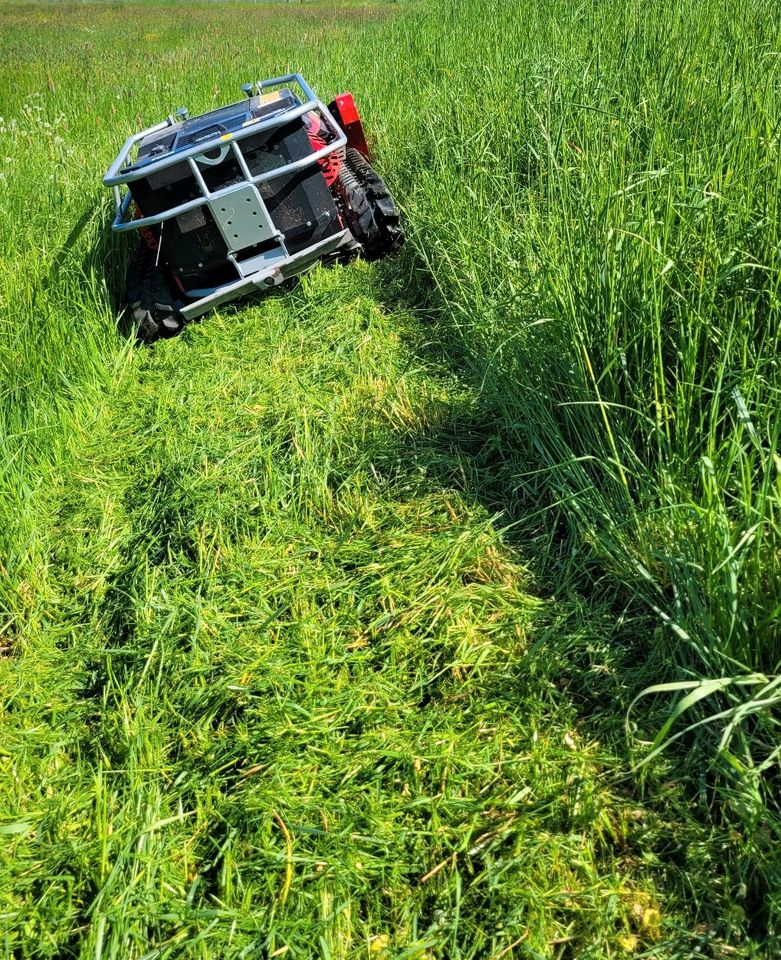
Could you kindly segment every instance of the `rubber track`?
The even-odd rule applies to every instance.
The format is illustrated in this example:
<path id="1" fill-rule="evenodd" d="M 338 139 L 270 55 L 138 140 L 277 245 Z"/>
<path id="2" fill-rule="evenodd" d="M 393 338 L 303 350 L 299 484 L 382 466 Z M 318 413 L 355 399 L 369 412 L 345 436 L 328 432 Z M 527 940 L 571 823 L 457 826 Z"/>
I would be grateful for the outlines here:
<path id="1" fill-rule="evenodd" d="M 404 241 L 400 212 L 384 182 L 359 151 L 348 147 L 345 160 L 339 175 L 338 184 L 344 206 L 345 219 L 356 240 L 362 245 L 364 259 L 376 260 L 391 253 L 400 247 Z"/>
<path id="2" fill-rule="evenodd" d="M 164 271 L 155 265 L 155 253 L 142 238 L 128 266 L 127 275 L 127 299 L 136 328 L 137 336 L 145 342 L 152 342 L 161 337 L 173 336 L 181 330 L 184 320 L 178 310 L 178 303 L 172 293 Z"/>

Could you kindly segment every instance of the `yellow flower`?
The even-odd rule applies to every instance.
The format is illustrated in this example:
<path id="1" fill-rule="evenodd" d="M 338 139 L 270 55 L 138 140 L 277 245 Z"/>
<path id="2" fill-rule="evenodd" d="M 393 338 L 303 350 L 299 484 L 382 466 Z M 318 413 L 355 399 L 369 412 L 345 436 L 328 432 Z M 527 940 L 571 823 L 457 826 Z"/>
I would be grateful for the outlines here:
<path id="1" fill-rule="evenodd" d="M 655 937 L 659 935 L 661 920 L 661 916 L 660 911 L 654 908 L 648 908 L 643 911 L 641 923 L 643 928 L 652 936 Z"/>

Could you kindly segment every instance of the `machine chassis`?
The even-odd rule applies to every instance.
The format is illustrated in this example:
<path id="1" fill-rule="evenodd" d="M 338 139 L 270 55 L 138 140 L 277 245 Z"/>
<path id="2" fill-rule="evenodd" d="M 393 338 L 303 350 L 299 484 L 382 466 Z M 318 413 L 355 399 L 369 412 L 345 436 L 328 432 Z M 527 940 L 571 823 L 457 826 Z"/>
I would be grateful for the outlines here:
<path id="1" fill-rule="evenodd" d="M 303 102 L 248 123 L 238 130 L 209 137 L 181 151 L 173 151 L 159 159 L 146 159 L 140 165 L 131 159 L 134 148 L 147 137 L 178 123 L 173 116 L 128 138 L 103 179 L 104 186 L 112 188 L 115 201 L 115 215 L 111 229 L 121 233 L 157 226 L 162 230 L 166 221 L 202 207 L 208 208 L 226 243 L 228 259 L 236 269 L 237 280 L 212 287 L 190 289 L 183 294 L 185 301 L 178 309 L 185 321 L 199 317 L 214 307 L 241 297 L 255 289 L 273 287 L 302 272 L 319 260 L 355 246 L 355 239 L 348 227 L 293 254 L 287 250 L 284 234 L 275 227 L 258 187 L 261 182 L 296 172 L 346 148 L 349 141 L 345 132 L 299 73 L 292 73 L 244 86 L 248 96 L 253 88 L 259 96 L 294 83 L 303 94 Z M 253 176 L 242 151 L 242 141 L 259 133 L 280 127 L 314 112 L 333 139 L 308 155 Z M 187 163 L 200 192 L 199 196 L 153 215 L 131 218 L 133 199 L 128 184 L 182 163 Z M 220 161 L 231 149 L 243 177 L 241 182 L 210 191 L 199 165 L 212 165 L 215 161 L 206 155 L 219 151 Z M 225 210 L 257 214 L 253 226 L 275 240 L 273 249 L 242 259 L 241 251 L 247 247 L 247 231 L 241 227 L 241 218 Z M 237 207 L 240 199 L 249 205 Z"/>

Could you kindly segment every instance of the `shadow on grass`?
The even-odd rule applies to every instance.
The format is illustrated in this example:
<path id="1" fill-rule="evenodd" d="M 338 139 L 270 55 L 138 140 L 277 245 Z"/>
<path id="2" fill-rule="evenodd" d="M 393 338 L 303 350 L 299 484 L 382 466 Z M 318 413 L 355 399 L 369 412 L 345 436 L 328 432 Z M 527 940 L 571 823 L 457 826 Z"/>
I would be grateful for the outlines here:
<path id="1" fill-rule="evenodd" d="M 533 468 L 533 461 L 513 444 L 511 417 L 518 413 L 483 387 L 490 380 L 490 359 L 467 365 L 454 340 L 437 336 L 447 324 L 424 266 L 410 244 L 394 257 L 373 265 L 366 293 L 389 312 L 402 311 L 412 314 L 420 323 L 421 335 L 406 347 L 428 368 L 456 377 L 469 389 L 471 401 L 451 408 L 430 433 L 404 439 L 393 456 L 400 456 L 412 474 L 422 467 L 436 486 L 457 490 L 468 502 L 481 505 L 504 531 L 505 541 L 517 550 L 535 575 L 537 592 L 551 601 L 547 625 L 542 627 L 522 670 L 549 674 L 550 687 L 570 691 L 572 703 L 577 707 L 577 722 L 593 727 L 594 735 L 608 741 L 627 770 L 632 762 L 623 727 L 624 710 L 647 677 L 647 668 L 637 667 L 648 659 L 646 636 L 637 635 L 642 615 L 581 547 L 564 513 L 542 497 L 533 502 L 518 495 L 517 475 Z M 132 334 L 132 323 L 125 309 L 125 272 L 137 236 L 123 237 L 110 230 L 114 211 L 108 203 L 102 208 L 98 241 L 83 260 L 84 271 L 103 271 L 111 309 L 116 313 L 118 330 L 123 337 Z M 88 209 L 74 227 L 59 256 L 62 262 L 96 214 Z M 300 280 L 296 278 L 262 296 L 263 301 L 282 300 L 295 295 Z M 224 317 L 237 317 L 260 296 L 247 297 L 219 308 Z M 208 322 L 208 314 L 193 323 Z"/>
<path id="2" fill-rule="evenodd" d="M 64 272 L 73 267 L 73 261 L 82 247 L 86 250 L 78 262 L 81 274 L 86 277 L 95 276 L 104 278 L 110 308 L 117 313 L 119 324 L 125 300 L 125 275 L 129 252 L 133 245 L 128 243 L 127 239 L 111 229 L 114 216 L 113 206 L 107 199 L 95 206 L 88 206 L 82 213 L 53 257 L 49 274 L 49 282 L 53 287 L 62 280 Z M 90 243 L 90 234 L 94 234 L 94 239 Z"/>

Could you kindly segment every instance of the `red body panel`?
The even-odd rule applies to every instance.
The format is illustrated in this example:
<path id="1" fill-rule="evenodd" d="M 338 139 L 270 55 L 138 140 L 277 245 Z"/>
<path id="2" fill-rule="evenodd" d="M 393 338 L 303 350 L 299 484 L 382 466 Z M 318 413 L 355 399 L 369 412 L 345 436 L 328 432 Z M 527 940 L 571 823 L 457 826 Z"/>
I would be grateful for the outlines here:
<path id="1" fill-rule="evenodd" d="M 337 121 L 344 131 L 347 137 L 347 145 L 357 150 L 368 159 L 372 158 L 366 140 L 360 117 L 352 93 L 346 92 L 337 96 L 329 107 L 335 115 Z"/>

